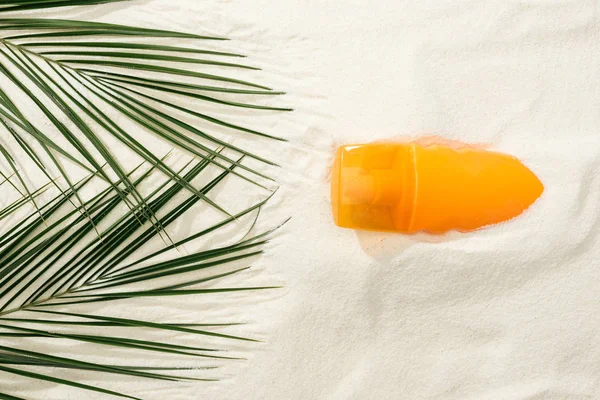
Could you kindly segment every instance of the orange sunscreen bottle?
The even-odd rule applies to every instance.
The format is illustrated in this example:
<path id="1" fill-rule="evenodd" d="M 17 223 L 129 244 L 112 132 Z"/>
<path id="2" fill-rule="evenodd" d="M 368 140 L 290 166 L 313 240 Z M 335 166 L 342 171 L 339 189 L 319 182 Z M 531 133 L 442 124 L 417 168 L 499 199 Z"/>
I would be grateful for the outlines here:
<path id="1" fill-rule="evenodd" d="M 544 191 L 543 185 L 535 175 L 517 159 L 509 155 L 468 147 L 457 149 L 442 145 L 422 145 L 415 143 L 374 143 L 370 144 L 341 146 L 337 151 L 332 172 L 331 189 L 332 207 L 335 223 L 342 227 L 357 229 L 411 233 L 421 231 L 433 233 L 442 233 L 450 230 L 469 231 L 508 220 L 517 216 L 530 206 Z"/>

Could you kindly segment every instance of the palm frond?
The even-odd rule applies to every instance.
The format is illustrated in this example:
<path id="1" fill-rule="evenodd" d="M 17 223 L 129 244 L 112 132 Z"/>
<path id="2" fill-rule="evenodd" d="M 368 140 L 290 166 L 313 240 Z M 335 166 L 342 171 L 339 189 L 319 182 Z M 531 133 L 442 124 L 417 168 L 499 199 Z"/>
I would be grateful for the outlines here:
<path id="1" fill-rule="evenodd" d="M 20 399 L 5 383 L 10 375 L 115 397 L 138 398 L 120 390 L 92 385 L 61 371 L 81 371 L 168 382 L 218 380 L 214 364 L 242 358 L 225 350 L 230 342 L 250 345 L 259 339 L 235 330 L 242 321 L 155 321 L 142 315 L 118 313 L 118 305 L 184 296 L 206 297 L 278 289 L 277 285 L 225 283 L 248 274 L 249 263 L 261 255 L 275 229 L 253 233 L 259 210 L 274 196 L 274 179 L 269 172 L 277 165 L 261 152 L 261 140 L 286 140 L 270 132 L 235 121 L 231 111 L 262 114 L 292 110 L 272 104 L 275 97 L 285 94 L 255 82 L 259 69 L 244 61 L 244 55 L 216 48 L 222 37 L 106 23 L 47 18 L 19 17 L 18 12 L 114 2 L 123 0 L 12 0 L 0 6 L 0 83 L 0 191 L 10 195 L 0 208 L 0 220 L 6 221 L 0 233 L 0 399 Z M 213 192 L 231 178 L 263 191 L 262 200 L 236 211 L 216 200 Z M 115 361 L 123 350 L 148 358 L 170 356 L 193 360 L 194 367 L 118 365 Z M 61 355 L 55 345 L 43 350 L 28 348 L 33 341 L 42 339 L 49 344 L 91 344 L 112 355 L 110 362 L 95 360 L 84 354 Z M 192 214 L 202 216 L 203 227 L 181 238 L 172 227 Z M 242 229 L 244 220 L 252 224 L 241 240 L 223 239 L 224 229 Z M 169 151 L 156 155 L 156 143 L 188 156 L 187 161 L 169 162 Z M 236 137 L 253 138 L 257 144 L 254 149 L 232 143 Z M 181 249 L 203 241 L 206 245 L 189 253 Z M 33 183 L 24 172 L 36 171 L 37 181 Z M 185 344 L 173 335 L 186 335 Z"/>

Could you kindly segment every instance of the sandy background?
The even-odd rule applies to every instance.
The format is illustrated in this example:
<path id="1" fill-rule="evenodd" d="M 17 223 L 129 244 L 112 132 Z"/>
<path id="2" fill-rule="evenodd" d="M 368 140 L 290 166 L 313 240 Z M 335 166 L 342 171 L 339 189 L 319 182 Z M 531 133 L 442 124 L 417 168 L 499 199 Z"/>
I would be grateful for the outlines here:
<path id="1" fill-rule="evenodd" d="M 253 305 L 246 316 L 267 343 L 244 350 L 249 360 L 227 368 L 229 378 L 220 383 L 171 386 L 142 382 L 133 385 L 138 395 L 150 399 L 283 399 L 287 400 L 356 399 L 465 399 L 553 400 L 600 399 L 600 245 L 599 240 L 600 157 L 600 3 L 593 0 L 499 0 L 495 1 L 315 0 L 158 0 L 142 1 L 63 15 L 223 35 L 234 39 L 223 46 L 251 55 L 252 64 L 265 68 L 265 81 L 290 93 L 285 98 L 297 111 L 268 122 L 270 130 L 290 139 L 291 144 L 267 148 L 285 167 L 277 173 L 283 186 L 275 202 L 263 213 L 266 223 L 293 216 L 260 262 L 264 273 L 286 284 L 285 293 Z M 405 139 L 425 134 L 484 144 L 519 157 L 539 176 L 547 188 L 539 201 L 519 219 L 480 232 L 434 237 L 352 232 L 334 227 L 329 213 L 328 170 L 335 145 L 395 137 Z M 81 393 L 72 394 L 47 386 L 30 391 L 32 398 L 80 399 Z"/>

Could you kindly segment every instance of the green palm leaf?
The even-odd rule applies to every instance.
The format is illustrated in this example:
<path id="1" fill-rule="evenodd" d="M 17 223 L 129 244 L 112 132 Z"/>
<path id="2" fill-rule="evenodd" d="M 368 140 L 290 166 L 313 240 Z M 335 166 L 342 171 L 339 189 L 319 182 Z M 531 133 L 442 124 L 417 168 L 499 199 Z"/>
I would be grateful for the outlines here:
<path id="1" fill-rule="evenodd" d="M 0 231 L 0 399 L 21 399 L 2 383 L 15 379 L 42 381 L 110 397 L 137 398 L 132 394 L 86 383 L 67 371 L 78 371 L 168 382 L 217 380 L 220 363 L 241 358 L 226 351 L 228 342 L 250 345 L 258 339 L 235 331 L 241 321 L 154 321 L 139 315 L 114 313 L 114 305 L 177 296 L 210 297 L 278 289 L 273 285 L 226 283 L 246 276 L 251 262 L 261 255 L 275 229 L 253 233 L 260 208 L 274 195 L 273 178 L 269 172 L 276 164 L 260 152 L 262 140 L 285 140 L 275 134 L 212 113 L 221 108 L 257 113 L 292 110 L 270 104 L 271 97 L 283 94 L 253 80 L 258 67 L 235 61 L 245 56 L 213 48 L 221 37 L 105 23 L 61 19 L 20 17 L 17 12 L 67 6 L 93 5 L 123 0 L 12 0 L 0 6 L 0 75 L 4 78 L 0 88 L 0 192 L 5 200 L 0 207 L 0 220 L 6 221 Z M 216 201 L 213 192 L 231 178 L 263 191 L 262 200 L 237 211 Z M 192 360 L 195 367 L 135 366 L 114 362 L 123 350 L 148 358 L 167 356 Z M 60 354 L 56 349 L 67 343 L 92 345 L 111 355 L 112 363 L 89 359 L 88 354 Z M 193 215 L 203 216 L 203 227 L 181 238 L 173 225 Z M 248 233 L 237 241 L 223 239 L 224 229 L 241 229 L 245 221 L 251 225 Z M 233 145 L 233 137 L 248 136 L 258 141 L 254 149 Z M 179 155 L 174 163 L 166 150 L 158 156 L 149 144 L 158 141 Z M 42 339 L 49 345 L 45 351 L 29 349 L 30 341 Z M 183 247 L 204 241 L 208 244 L 192 253 L 182 252 Z M 173 334 L 188 335 L 184 344 Z M 129 154 L 116 153 L 114 143 Z M 37 176 L 36 183 L 24 171 Z"/>
<path id="2" fill-rule="evenodd" d="M 44 8 L 84 5 L 96 5 L 106 3 L 119 2 L 128 1 L 126 0 L 9 0 L 0 7 L 0 12 L 17 11 L 32 10 Z"/>

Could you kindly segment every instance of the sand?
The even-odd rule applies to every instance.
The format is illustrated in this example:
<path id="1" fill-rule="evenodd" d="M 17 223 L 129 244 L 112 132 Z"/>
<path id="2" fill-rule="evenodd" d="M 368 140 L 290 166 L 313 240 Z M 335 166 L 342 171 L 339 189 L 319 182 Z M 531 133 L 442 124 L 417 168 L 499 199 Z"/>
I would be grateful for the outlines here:
<path id="1" fill-rule="evenodd" d="M 291 139 L 288 145 L 270 143 L 266 149 L 284 165 L 277 173 L 282 187 L 273 203 L 263 214 L 265 225 L 293 216 L 260 261 L 261 273 L 287 286 L 284 292 L 256 304 L 249 295 L 246 317 L 265 343 L 242 350 L 248 360 L 226 368 L 227 379 L 219 383 L 173 385 L 139 382 L 132 386 L 144 399 L 299 400 L 328 399 L 563 400 L 600 398 L 600 273 L 599 213 L 600 187 L 600 10 L 597 1 L 554 0 L 422 1 L 390 0 L 203 0 L 156 0 L 101 7 L 81 14 L 87 18 L 225 35 L 234 40 L 224 45 L 250 55 L 252 63 L 266 69 L 263 75 L 271 85 L 289 92 L 282 100 L 297 110 L 268 123 L 271 131 Z M 329 209 L 328 174 L 335 145 L 392 138 L 407 140 L 430 134 L 471 143 L 481 143 L 518 157 L 538 175 L 547 189 L 537 203 L 515 220 L 477 232 L 439 236 L 355 232 L 334 227 Z M 47 387 L 31 394 L 34 398 L 67 398 L 65 392 Z"/>

